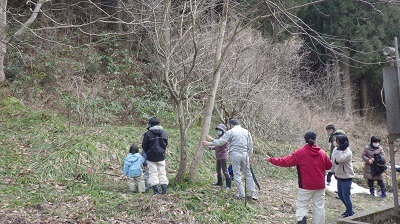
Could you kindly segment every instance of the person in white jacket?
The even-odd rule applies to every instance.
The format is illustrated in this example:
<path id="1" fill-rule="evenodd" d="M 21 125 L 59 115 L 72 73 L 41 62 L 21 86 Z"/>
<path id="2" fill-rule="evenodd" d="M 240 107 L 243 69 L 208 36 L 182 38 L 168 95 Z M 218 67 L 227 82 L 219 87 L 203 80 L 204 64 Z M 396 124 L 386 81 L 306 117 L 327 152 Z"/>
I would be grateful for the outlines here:
<path id="1" fill-rule="evenodd" d="M 345 217 L 354 215 L 354 213 L 351 198 L 351 187 L 353 178 L 355 175 L 353 170 L 352 161 L 352 152 L 349 147 L 349 141 L 347 135 L 337 135 L 335 141 L 337 146 L 333 151 L 331 158 L 335 177 L 337 180 L 337 187 L 338 195 L 341 200 L 346 207 L 346 211 L 340 216 Z"/>

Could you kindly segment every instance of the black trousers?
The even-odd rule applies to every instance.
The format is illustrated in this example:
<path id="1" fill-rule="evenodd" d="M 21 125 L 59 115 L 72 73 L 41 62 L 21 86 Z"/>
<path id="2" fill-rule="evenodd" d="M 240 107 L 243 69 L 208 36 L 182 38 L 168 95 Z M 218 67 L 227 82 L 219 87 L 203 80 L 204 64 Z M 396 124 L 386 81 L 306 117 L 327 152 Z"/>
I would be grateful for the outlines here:
<path id="1" fill-rule="evenodd" d="M 222 177 L 222 175 L 221 171 L 222 171 L 225 177 L 225 179 L 230 179 L 230 176 L 227 169 L 227 159 L 220 159 L 222 160 L 217 160 L 216 165 L 216 170 L 218 177 Z"/>
<path id="2" fill-rule="evenodd" d="M 383 180 L 377 180 L 378 185 L 381 189 L 384 188 L 385 188 L 385 186 L 383 182 Z M 375 187 L 374 186 L 374 180 L 370 179 L 368 179 L 368 186 L 371 188 Z"/>

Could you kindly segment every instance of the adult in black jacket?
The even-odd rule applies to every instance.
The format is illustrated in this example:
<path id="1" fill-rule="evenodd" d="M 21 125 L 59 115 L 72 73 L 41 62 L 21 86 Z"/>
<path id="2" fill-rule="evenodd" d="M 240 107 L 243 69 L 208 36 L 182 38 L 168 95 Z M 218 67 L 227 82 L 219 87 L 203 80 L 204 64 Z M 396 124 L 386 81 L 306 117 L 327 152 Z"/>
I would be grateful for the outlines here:
<path id="1" fill-rule="evenodd" d="M 155 116 L 149 120 L 147 129 L 149 130 L 144 133 L 142 144 L 142 149 L 146 152 L 149 175 L 149 182 L 153 189 L 155 194 L 160 194 L 159 190 L 158 185 L 161 185 L 161 194 L 166 194 L 167 186 L 169 182 L 167 178 L 166 173 L 165 167 L 166 165 L 165 160 L 165 156 L 166 148 L 168 144 L 168 136 L 167 134 L 160 125 L 159 121 Z"/>

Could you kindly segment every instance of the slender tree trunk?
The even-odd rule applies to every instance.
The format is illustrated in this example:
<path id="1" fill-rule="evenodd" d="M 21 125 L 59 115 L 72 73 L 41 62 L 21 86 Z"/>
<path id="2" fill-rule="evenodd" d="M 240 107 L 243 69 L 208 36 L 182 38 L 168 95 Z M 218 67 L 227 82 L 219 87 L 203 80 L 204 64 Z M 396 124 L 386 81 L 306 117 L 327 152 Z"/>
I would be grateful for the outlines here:
<path id="1" fill-rule="evenodd" d="M 191 164 L 189 176 L 190 180 L 197 181 L 198 176 L 198 172 L 201 160 L 204 152 L 204 148 L 201 143 L 205 140 L 210 128 L 213 108 L 214 106 L 215 98 L 219 83 L 220 79 L 220 66 L 219 66 L 222 55 L 223 44 L 226 27 L 227 21 L 227 12 L 228 0 L 224 0 L 224 6 L 223 11 L 220 22 L 220 26 L 218 37 L 216 49 L 216 54 L 214 64 L 214 72 L 212 84 L 210 92 L 208 96 L 206 107 L 204 113 L 204 121 L 198 148 L 194 157 Z"/>
<path id="2" fill-rule="evenodd" d="M 7 49 L 7 45 L 6 41 L 7 37 L 7 16 L 6 12 L 7 6 L 7 0 L 0 0 L 0 83 L 4 83 L 5 79 L 4 62 Z"/>
<path id="3" fill-rule="evenodd" d="M 184 112 L 182 103 L 181 101 L 178 107 L 178 118 L 180 126 L 180 138 L 181 136 L 180 146 L 181 150 L 180 157 L 179 169 L 177 174 L 176 177 L 178 183 L 182 182 L 184 178 L 185 172 L 186 174 L 187 158 L 187 143 L 186 145 L 187 139 L 187 128 L 184 116 Z"/>
<path id="4" fill-rule="evenodd" d="M 349 119 L 351 117 L 352 109 L 352 93 L 351 82 L 349 64 L 350 62 L 348 58 L 346 58 L 344 59 L 343 68 L 343 81 L 344 101 L 344 115 L 346 119 Z"/>
<path id="5" fill-rule="evenodd" d="M 363 117 L 367 114 L 366 113 L 368 105 L 368 101 L 367 86 L 367 82 L 365 77 L 361 77 L 360 80 L 360 116 Z"/>

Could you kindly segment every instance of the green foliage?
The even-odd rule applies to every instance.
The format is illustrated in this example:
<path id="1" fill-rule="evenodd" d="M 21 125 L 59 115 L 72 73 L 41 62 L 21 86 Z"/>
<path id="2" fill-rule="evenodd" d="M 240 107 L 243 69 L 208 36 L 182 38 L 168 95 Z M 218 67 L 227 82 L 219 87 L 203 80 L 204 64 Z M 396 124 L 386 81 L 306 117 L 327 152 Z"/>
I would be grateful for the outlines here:
<path id="1" fill-rule="evenodd" d="M 8 98 L 3 99 L 3 100 L 1 103 L 1 113 L 4 113 L 4 115 L 11 115 L 20 114 L 24 112 L 25 112 L 26 108 L 22 101 L 13 97 L 6 97 Z"/>
<path id="2" fill-rule="evenodd" d="M 399 23 L 395 26 L 392 21 L 398 21 L 400 8 L 396 6 L 389 6 L 385 4 L 379 4 L 374 7 L 373 5 L 357 1 L 340 1 L 330 0 L 322 3 L 304 8 L 297 13 L 311 29 L 306 29 L 310 32 L 304 36 L 308 43 L 309 47 L 314 51 L 311 55 L 316 62 L 319 57 L 322 60 L 318 64 L 325 63 L 327 58 L 331 58 L 333 54 L 329 53 L 326 48 L 312 38 L 317 38 L 317 34 L 324 34 L 325 38 L 328 42 L 340 47 L 336 50 L 353 59 L 352 63 L 355 67 L 351 73 L 356 75 L 372 73 L 371 71 L 380 68 L 370 64 L 385 60 L 381 52 L 384 46 L 391 44 L 396 31 L 400 28 Z"/>

